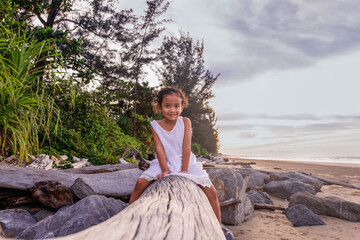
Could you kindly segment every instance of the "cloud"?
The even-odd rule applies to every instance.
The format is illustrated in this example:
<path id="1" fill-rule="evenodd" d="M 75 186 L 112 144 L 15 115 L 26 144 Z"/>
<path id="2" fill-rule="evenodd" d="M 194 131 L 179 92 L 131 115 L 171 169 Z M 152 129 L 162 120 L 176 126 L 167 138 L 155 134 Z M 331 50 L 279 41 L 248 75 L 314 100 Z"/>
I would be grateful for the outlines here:
<path id="1" fill-rule="evenodd" d="M 284 0 L 265 0 L 261 1 L 246 0 L 242 1 L 228 1 L 224 4 L 231 4 L 231 8 L 227 7 L 221 8 L 219 2 L 217 6 L 220 17 L 233 41 L 225 47 L 233 49 L 232 54 L 238 57 L 219 65 L 218 61 L 210 60 L 223 75 L 219 80 L 222 84 L 250 79 L 254 76 L 271 70 L 301 68 L 312 66 L 320 59 L 330 56 L 347 52 L 360 46 L 360 34 L 358 30 L 360 26 L 359 4 L 355 1 L 344 1 L 340 4 L 336 1 L 315 1 L 316 3 L 306 1 Z"/>

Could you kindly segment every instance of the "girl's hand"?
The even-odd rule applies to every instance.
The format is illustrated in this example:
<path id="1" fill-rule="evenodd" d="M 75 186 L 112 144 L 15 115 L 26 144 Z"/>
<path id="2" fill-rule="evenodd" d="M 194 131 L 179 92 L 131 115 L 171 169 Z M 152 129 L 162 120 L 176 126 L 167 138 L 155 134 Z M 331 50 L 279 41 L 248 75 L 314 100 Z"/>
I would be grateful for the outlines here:
<path id="1" fill-rule="evenodd" d="M 157 181 L 158 180 L 163 177 L 164 177 L 168 174 L 171 174 L 172 172 L 168 170 L 163 171 L 160 175 L 159 173 L 156 177 Z"/>
<path id="2" fill-rule="evenodd" d="M 182 170 L 180 171 L 178 172 L 180 173 L 188 173 L 188 170 Z"/>

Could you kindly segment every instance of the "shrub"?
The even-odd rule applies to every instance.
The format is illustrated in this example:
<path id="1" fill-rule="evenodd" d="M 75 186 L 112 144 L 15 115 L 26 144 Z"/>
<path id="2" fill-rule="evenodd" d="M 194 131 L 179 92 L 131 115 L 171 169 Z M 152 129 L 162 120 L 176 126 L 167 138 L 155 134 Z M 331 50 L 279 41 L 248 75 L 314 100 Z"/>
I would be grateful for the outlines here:
<path id="1" fill-rule="evenodd" d="M 2 155 L 19 154 L 19 164 L 24 158 L 29 163 L 29 155 L 36 155 L 39 153 L 40 145 L 39 131 L 43 131 L 43 139 L 50 136 L 50 122 L 55 122 L 54 129 L 56 133 L 58 122 L 58 110 L 55 106 L 53 100 L 45 95 L 43 90 L 39 88 L 40 78 L 45 73 L 45 69 L 48 74 L 52 67 L 51 63 L 44 62 L 45 57 L 50 58 L 56 56 L 57 54 L 48 55 L 49 52 L 57 52 L 50 39 L 38 42 L 34 39 L 33 34 L 28 36 L 19 29 L 15 32 L 7 28 L 0 22 L 0 123 L 0 146 Z M 40 67 L 39 62 L 43 62 Z"/>

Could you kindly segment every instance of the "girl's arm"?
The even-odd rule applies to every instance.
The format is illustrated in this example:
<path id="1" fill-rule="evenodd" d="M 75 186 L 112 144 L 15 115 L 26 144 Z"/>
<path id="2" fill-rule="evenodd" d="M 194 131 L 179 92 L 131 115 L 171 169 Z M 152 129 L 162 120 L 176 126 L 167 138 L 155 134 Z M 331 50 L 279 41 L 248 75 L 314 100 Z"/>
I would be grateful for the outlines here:
<path id="1" fill-rule="evenodd" d="M 170 174 L 171 174 L 171 171 L 168 170 L 168 167 L 166 161 L 166 157 L 164 149 L 162 144 L 158 136 L 153 128 L 152 129 L 152 133 L 155 145 L 157 157 L 158 157 L 159 164 L 162 171 L 163 172 L 155 177 L 158 179 L 162 178 L 160 177 L 165 177 L 165 175 Z"/>
<path id="2" fill-rule="evenodd" d="M 191 147 L 191 122 L 189 118 L 185 117 L 183 119 L 185 129 L 184 132 L 183 146 L 182 159 L 182 167 L 180 172 L 182 172 L 186 173 L 188 170 L 189 163 L 190 159 Z"/>

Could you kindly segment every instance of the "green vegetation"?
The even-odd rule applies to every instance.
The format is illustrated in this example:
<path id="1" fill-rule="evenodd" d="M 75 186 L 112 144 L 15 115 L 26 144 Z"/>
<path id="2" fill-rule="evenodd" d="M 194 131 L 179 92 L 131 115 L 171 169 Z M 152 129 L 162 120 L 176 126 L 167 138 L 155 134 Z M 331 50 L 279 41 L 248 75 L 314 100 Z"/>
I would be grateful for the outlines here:
<path id="1" fill-rule="evenodd" d="M 43 60 L 42 55 L 44 53 L 56 50 L 52 45 L 52 40 L 46 40 L 39 42 L 35 40 L 33 35 L 27 36 L 19 30 L 14 30 L 6 28 L 4 24 L 0 24 L 0 99 L 1 103 L 0 108 L 0 144 L 2 153 L 4 156 L 7 152 L 18 153 L 21 159 L 29 160 L 29 155 L 35 155 L 39 154 L 40 144 L 45 138 L 40 141 L 38 133 L 40 131 L 44 132 L 44 137 L 49 137 L 50 131 L 50 124 L 52 121 L 55 131 L 58 127 L 59 115 L 59 111 L 50 97 L 45 95 L 43 90 L 39 89 L 39 79 L 42 75 L 45 68 L 47 68 L 49 72 L 52 67 L 51 62 L 41 66 L 35 66 L 38 62 Z M 47 58 L 55 57 L 57 54 L 47 55 Z"/>
<path id="2" fill-rule="evenodd" d="M 81 3 L 88 6 L 89 11 L 74 11 L 73 7 L 81 1 L 58 0 L 54 1 L 42 0 L 33 1 L 13 0 L 4 0 L 0 4 L 0 155 L 6 157 L 18 153 L 20 161 L 28 162 L 30 155 L 46 154 L 76 156 L 89 159 L 94 164 L 116 163 L 126 149 L 137 148 L 145 158 L 155 150 L 149 122 L 162 117 L 153 111 L 154 96 L 158 87 L 151 87 L 144 79 L 148 67 L 157 67 L 161 84 L 170 84 L 183 88 L 189 98 L 189 108 L 184 109 L 184 116 L 188 116 L 192 119 L 194 131 L 192 149 L 196 155 L 206 155 L 217 152 L 218 142 L 215 113 L 207 103 L 212 96 L 211 88 L 216 79 L 208 70 L 204 71 L 203 45 L 198 43 L 194 44 L 190 36 L 181 34 L 180 39 L 164 37 L 162 48 L 154 48 L 153 43 L 165 29 L 165 25 L 169 20 L 162 18 L 170 3 L 164 0 L 146 0 L 147 8 L 143 15 L 137 15 L 131 10 L 114 10 L 115 0 L 99 1 L 92 0 Z M 64 168 L 71 167 L 71 160 L 55 167 Z"/>

